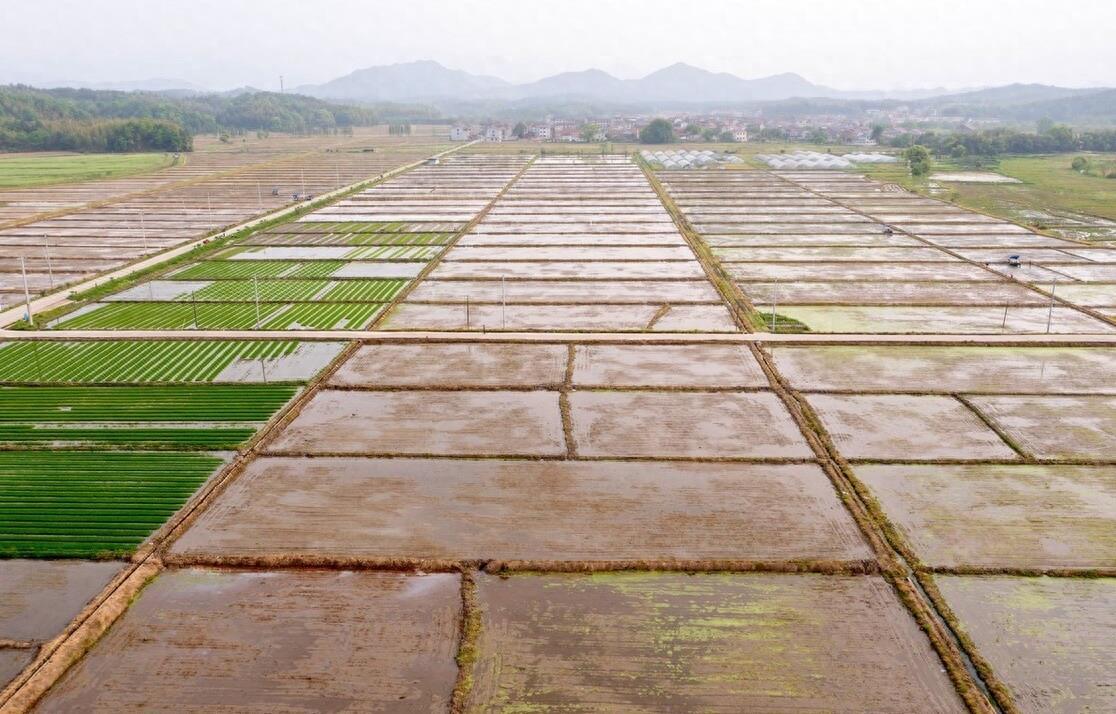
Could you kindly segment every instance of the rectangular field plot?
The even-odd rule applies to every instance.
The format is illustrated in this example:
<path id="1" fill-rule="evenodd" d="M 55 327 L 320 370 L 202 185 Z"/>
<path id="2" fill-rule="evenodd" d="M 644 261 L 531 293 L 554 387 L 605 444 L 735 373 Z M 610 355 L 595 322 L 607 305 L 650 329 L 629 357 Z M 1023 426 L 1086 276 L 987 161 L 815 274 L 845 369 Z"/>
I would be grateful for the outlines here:
<path id="1" fill-rule="evenodd" d="M 547 280 L 479 281 L 457 280 L 451 281 L 425 280 L 417 285 L 408 296 L 407 303 L 441 303 L 462 306 L 468 301 L 472 304 L 490 303 L 529 304 L 579 304 L 589 296 L 598 304 L 721 304 L 721 299 L 712 284 L 705 279 L 688 281 L 598 281 L 576 280 L 551 281 Z"/>
<path id="2" fill-rule="evenodd" d="M 738 345 L 581 345 L 576 348 L 573 375 L 574 387 L 675 387 L 698 388 L 745 388 L 769 387 L 769 381 L 748 349 Z"/>
<path id="3" fill-rule="evenodd" d="M 772 393 L 576 391 L 570 395 L 574 439 L 578 455 L 596 457 L 661 457 L 812 458 L 813 454 L 782 402 Z"/>
<path id="4" fill-rule="evenodd" d="M 301 343 L 293 341 L 208 341 L 204 340 L 162 341 L 106 341 L 89 342 L 34 341 L 0 343 L 0 383 L 138 383 L 161 382 L 173 383 L 306 381 L 327 365 L 342 349 L 342 343 Z"/>
<path id="5" fill-rule="evenodd" d="M 1071 308 L 1056 307 L 1052 311 L 1044 307 L 986 307 L 974 306 L 952 307 L 876 306 L 779 306 L 779 313 L 804 323 L 814 332 L 900 334 L 1031 334 L 1105 334 L 1116 330 L 1113 326 Z M 769 310 L 769 306 L 760 305 L 756 308 L 762 312 Z"/>
<path id="6" fill-rule="evenodd" d="M 714 712 L 814 710 L 893 712 L 960 712 L 965 710 L 924 635 L 881 578 L 770 574 L 706 575 L 610 573 L 593 575 L 479 577 L 478 588 L 483 615 L 469 711 L 693 711 Z"/>
<path id="7" fill-rule="evenodd" d="M 774 303 L 780 306 L 795 304 L 812 305 L 928 305 L 937 306 L 960 305 L 1048 306 L 1049 299 L 1023 286 L 1004 283 L 980 282 L 959 283 L 953 282 L 813 282 L 797 281 L 788 283 L 776 282 L 738 282 L 739 286 L 753 303 L 767 305 Z"/>
<path id="8" fill-rule="evenodd" d="M 0 413 L 0 445 L 18 445 L 46 447 L 102 445 L 165 448 L 169 446 L 188 448 L 231 449 L 241 445 L 297 392 L 297 387 L 284 385 L 166 386 L 142 386 L 80 387 L 0 387 L 0 399 L 6 408 Z"/>
<path id="9" fill-rule="evenodd" d="M 210 454 L 72 451 L 0 451 L 0 557 L 97 557 L 127 554 L 170 517 L 224 461 Z"/>
<path id="10" fill-rule="evenodd" d="M 70 622 L 123 568 L 124 564 L 118 561 L 84 561 L 64 560 L 44 561 L 12 559 L 0 561 L 0 640 L 11 640 L 28 642 L 44 642 L 60 634 Z M 0 672 L 0 688 L 6 681 Z"/>
<path id="11" fill-rule="evenodd" d="M 864 465 L 855 467 L 856 475 L 868 485 L 887 516 L 927 566 L 1032 569 L 1116 568 L 1116 467 L 1009 465 Z"/>
<path id="12" fill-rule="evenodd" d="M 526 387 L 555 389 L 564 381 L 570 350 L 564 345 L 506 344 L 380 344 L 363 346 L 341 365 L 330 381 L 331 386 L 356 387 Z"/>
<path id="13" fill-rule="evenodd" d="M 199 302 L 151 302 L 129 303 L 115 302 L 91 306 L 53 325 L 60 329 L 166 329 L 171 330 L 194 329 L 204 330 L 223 329 L 243 330 L 252 329 L 362 329 L 386 306 L 381 303 L 317 302 L 288 304 L 266 303 L 258 305 L 251 302 L 227 303 Z"/>
<path id="14" fill-rule="evenodd" d="M 386 330 L 517 331 L 567 331 L 666 332 L 737 332 L 738 328 L 724 305 L 666 305 L 656 304 L 636 305 L 572 304 L 550 305 L 512 305 L 432 304 L 414 303 L 409 300 L 396 306 L 377 328 Z"/>
<path id="15" fill-rule="evenodd" d="M 965 460 L 1014 459 L 1018 456 L 999 436 L 958 400 L 946 396 L 877 395 L 840 395 L 812 394 L 807 397 L 835 444 L 844 456 L 854 459 Z"/>
<path id="16" fill-rule="evenodd" d="M 460 604 L 458 577 L 447 574 L 413 576 L 391 573 L 306 571 L 252 572 L 188 569 L 165 572 L 143 590 L 133 605 L 87 655 L 58 681 L 37 709 L 44 712 L 172 709 L 178 711 L 211 711 L 222 708 L 243 711 L 440 711 L 447 708 L 456 675 L 454 660 Z"/>
<path id="17" fill-rule="evenodd" d="M 795 388 L 803 390 L 949 392 L 983 393 L 1116 394 L 1116 350 L 1101 348 L 1064 347 L 869 346 L 834 346 L 773 346 L 769 349 L 779 370 Z"/>
<path id="18" fill-rule="evenodd" d="M 1080 459 L 1116 461 L 1116 397 L 1102 396 L 975 396 L 970 399 L 973 406 L 1003 430 L 1023 450 L 1040 459 Z"/>
<path id="19" fill-rule="evenodd" d="M 532 456 L 563 455 L 566 451 L 557 393 L 542 391 L 520 392 L 360 392 L 324 390 L 319 392 L 270 446 L 271 451 L 287 454 L 454 455 L 515 455 Z"/>
<path id="20" fill-rule="evenodd" d="M 172 549 L 175 555 L 227 556 L 297 554 L 345 557 L 565 561 L 741 560 L 746 561 L 823 560 L 832 561 L 870 560 L 871 554 L 824 473 L 816 465 L 661 463 L 323 458 L 311 459 L 265 457 L 252 463 Z"/>
<path id="21" fill-rule="evenodd" d="M 982 656 L 989 662 L 999 679 L 1007 686 L 1020 712 L 1099 712 L 1116 710 L 1116 689 L 1112 685 L 1112 674 L 1116 669 L 1116 650 L 1111 646 L 1116 634 L 1116 578 L 1034 578 L 999 576 L 962 577 L 934 576 L 939 589 Z"/>

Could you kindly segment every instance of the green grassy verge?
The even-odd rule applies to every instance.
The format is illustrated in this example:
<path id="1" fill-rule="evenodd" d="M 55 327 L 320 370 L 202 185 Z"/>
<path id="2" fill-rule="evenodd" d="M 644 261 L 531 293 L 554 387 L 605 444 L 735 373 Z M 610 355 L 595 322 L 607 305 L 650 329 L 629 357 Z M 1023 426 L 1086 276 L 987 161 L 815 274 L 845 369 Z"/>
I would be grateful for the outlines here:
<path id="1" fill-rule="evenodd" d="M 47 154 L 43 155 L 25 154 L 0 158 L 0 189 L 11 189 L 116 178 L 147 173 L 173 165 L 173 155 L 161 153 L 140 153 L 136 154 L 83 154 L 63 155 Z"/>

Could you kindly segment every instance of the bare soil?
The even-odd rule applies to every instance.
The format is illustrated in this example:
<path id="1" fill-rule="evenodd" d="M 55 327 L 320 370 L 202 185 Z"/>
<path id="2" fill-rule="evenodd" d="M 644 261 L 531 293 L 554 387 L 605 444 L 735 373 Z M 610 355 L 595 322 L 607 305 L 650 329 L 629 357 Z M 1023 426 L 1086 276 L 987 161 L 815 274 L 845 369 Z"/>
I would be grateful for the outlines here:
<path id="1" fill-rule="evenodd" d="M 1116 568 L 1116 467 L 1004 465 L 865 465 L 856 466 L 856 475 L 867 484 L 885 512 L 924 563 L 932 567 L 1026 569 L 1067 569 Z"/>
<path id="2" fill-rule="evenodd" d="M 837 447 L 845 457 L 856 459 L 910 459 L 914 460 L 955 459 L 976 460 L 1017 458 L 1016 454 L 998 435 L 962 404 L 954 398 L 943 396 L 879 395 L 836 395 L 815 394 L 807 396 Z"/>
<path id="3" fill-rule="evenodd" d="M 38 711 L 256 711 L 445 711 L 456 675 L 454 660 L 460 604 L 458 577 L 446 574 L 411 576 L 392 573 L 303 571 L 246 572 L 189 569 L 164 573 L 143 591 L 137 600 L 89 654 L 68 671 L 41 702 Z"/>
<path id="4" fill-rule="evenodd" d="M 1116 710 L 1116 687 L 1112 687 L 1116 663 L 1116 649 L 1111 645 L 1116 638 L 1116 579 L 1036 578 L 997 576 L 935 576 L 935 582 L 979 650 L 1010 689 L 1020 712 L 1099 712 Z"/>
<path id="5" fill-rule="evenodd" d="M 504 344 L 381 344 L 361 346 L 335 373 L 330 382 L 334 386 L 370 387 L 443 386 L 525 387 L 546 386 L 556 387 L 564 381 L 569 349 L 564 345 Z"/>
<path id="6" fill-rule="evenodd" d="M 965 711 L 927 640 L 882 578 L 762 574 L 689 576 L 679 574 L 615 573 L 594 575 L 478 577 L 478 588 L 483 617 L 470 711 L 586 712 L 591 711 L 792 711 L 956 712 Z"/>
<path id="7" fill-rule="evenodd" d="M 811 464 L 744 464 L 322 458 L 262 458 L 252 463 L 172 549 L 173 555 L 214 557 L 289 554 L 399 559 L 586 561 L 708 559 L 759 561 L 871 559 L 871 554 L 821 468 Z"/>
<path id="8" fill-rule="evenodd" d="M 1038 458 L 1056 458 L 1116 460 L 1116 396 L 973 396 L 970 401 L 980 411 L 995 422 L 1024 449 Z"/>
<path id="9" fill-rule="evenodd" d="M 1116 352 L 1104 349 L 1065 347 L 984 347 L 842 346 L 835 345 L 803 348 L 775 346 L 769 348 L 780 371 L 796 388 L 804 390 L 898 390 L 946 392 L 1037 393 L 1083 393 L 1116 394 Z"/>
<path id="10" fill-rule="evenodd" d="M 113 561 L 41 560 L 14 560 L 0 560 L 0 639 L 28 641 L 45 641 L 57 636 L 84 607 L 124 567 L 123 563 Z"/>
<path id="11" fill-rule="evenodd" d="M 363 454 L 514 455 L 531 456 L 560 455 L 566 452 L 557 392 L 448 392 L 430 391 L 408 392 L 361 392 L 324 390 L 316 394 L 296 418 L 269 447 L 271 451 L 299 454 Z"/>
<path id="12" fill-rule="evenodd" d="M 574 437 L 579 455 L 614 457 L 660 457 L 812 458 L 813 454 L 781 401 L 771 393 L 623 392 L 579 391 L 570 395 Z"/>
<path id="13" fill-rule="evenodd" d="M 740 345 L 578 345 L 575 350 L 573 381 L 574 387 L 639 387 L 643 386 L 705 388 L 764 387 L 769 385 L 767 378 L 747 348 Z"/>

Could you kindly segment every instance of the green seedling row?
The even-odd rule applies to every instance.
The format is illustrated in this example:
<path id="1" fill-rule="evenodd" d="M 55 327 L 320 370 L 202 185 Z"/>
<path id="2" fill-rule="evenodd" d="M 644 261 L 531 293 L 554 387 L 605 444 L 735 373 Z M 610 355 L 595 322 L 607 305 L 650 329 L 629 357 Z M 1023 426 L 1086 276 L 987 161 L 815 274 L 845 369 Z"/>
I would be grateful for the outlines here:
<path id="1" fill-rule="evenodd" d="M 320 300 L 324 301 L 375 302 L 373 301 L 390 302 L 409 281 L 400 279 L 355 279 L 351 280 L 335 281 L 331 289 L 321 296 Z"/>
<path id="2" fill-rule="evenodd" d="M 283 305 L 242 303 L 175 303 L 143 302 L 139 303 L 108 303 L 94 309 L 58 323 L 55 327 L 63 329 L 249 329 L 283 309 Z"/>
<path id="3" fill-rule="evenodd" d="M 203 383 L 212 381 L 231 364 L 240 360 L 270 360 L 292 355 L 300 344 L 294 341 L 199 341 L 182 341 L 14 342 L 0 345 L 0 382 L 70 383 L 79 382 L 112 383 L 175 382 Z"/>
<path id="4" fill-rule="evenodd" d="M 131 425 L 121 428 L 92 424 L 59 426 L 39 424 L 0 424 L 0 445 L 7 447 L 22 446 L 101 446 L 162 449 L 202 448 L 209 449 L 236 449 L 250 439 L 260 425 L 224 426 L 201 425 L 194 427 L 189 426 Z"/>
<path id="5" fill-rule="evenodd" d="M 443 249 L 439 246 L 422 246 L 400 245 L 398 246 L 365 246 L 356 248 L 345 254 L 345 258 L 351 260 L 393 259 L 398 260 L 428 260 L 434 258 Z"/>
<path id="6" fill-rule="evenodd" d="M 383 304 L 367 303 L 329 303 L 313 304 L 305 303 L 292 306 L 263 325 L 263 329 L 363 329 L 384 306 Z"/>
<path id="7" fill-rule="evenodd" d="M 174 513 L 222 462 L 221 458 L 199 453 L 143 453 L 45 450 L 41 451 L 0 451 L 0 557 L 94 557 L 121 556 L 129 553 Z"/>
<path id="8" fill-rule="evenodd" d="M 0 387 L 0 402 L 5 406 L 0 412 L 0 423 L 125 422 L 263 422 L 293 397 L 299 388 L 288 385 L 237 384 L 229 385 L 64 386 Z"/>

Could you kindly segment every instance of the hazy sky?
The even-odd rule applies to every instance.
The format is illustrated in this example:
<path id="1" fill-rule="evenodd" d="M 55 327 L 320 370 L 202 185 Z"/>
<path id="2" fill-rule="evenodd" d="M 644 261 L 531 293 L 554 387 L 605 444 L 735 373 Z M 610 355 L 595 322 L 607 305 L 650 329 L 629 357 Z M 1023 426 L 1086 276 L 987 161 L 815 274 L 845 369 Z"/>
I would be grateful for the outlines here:
<path id="1" fill-rule="evenodd" d="M 561 71 L 596 67 L 627 79 L 679 61 L 748 78 L 795 71 L 812 81 L 844 89 L 984 86 L 1013 82 L 1039 82 L 1075 86 L 1116 85 L 1116 0 L 643 0 L 452 0 L 196 0 L 174 3 L 157 0 L 0 0 L 0 83 L 69 80 L 93 82 L 173 77 L 218 90 L 247 85 L 276 90 L 280 73 L 288 86 L 321 82 L 365 66 L 431 58 L 451 67 L 523 82 Z"/>

